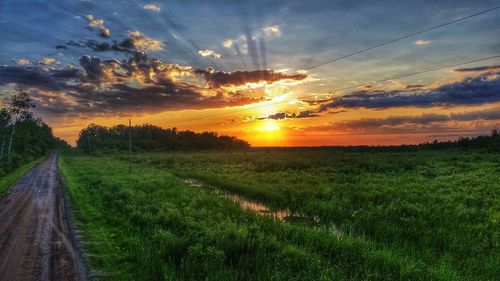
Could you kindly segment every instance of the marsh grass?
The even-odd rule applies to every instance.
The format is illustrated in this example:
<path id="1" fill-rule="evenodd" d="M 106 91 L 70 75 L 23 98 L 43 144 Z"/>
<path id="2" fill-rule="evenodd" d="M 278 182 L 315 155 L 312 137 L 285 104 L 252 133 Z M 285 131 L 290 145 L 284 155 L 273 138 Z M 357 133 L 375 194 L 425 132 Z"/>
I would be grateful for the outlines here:
<path id="1" fill-rule="evenodd" d="M 141 154 L 134 157 L 134 172 L 127 175 L 126 156 L 101 156 L 90 161 L 85 157 L 67 154 L 60 164 L 67 181 L 70 195 L 83 227 L 87 251 L 93 254 L 88 259 L 92 267 L 105 272 L 104 279 L 115 280 L 495 280 L 499 275 L 499 192 L 500 159 L 499 154 L 454 152 L 382 153 L 349 153 L 324 150 L 288 150 L 282 151 Z M 239 194 L 278 209 L 289 209 L 297 213 L 320 218 L 319 225 L 293 220 L 282 222 L 244 210 L 236 203 L 203 189 L 188 186 L 180 178 L 193 178 L 221 189 Z M 332 223 L 347 235 L 340 236 L 330 230 Z"/>

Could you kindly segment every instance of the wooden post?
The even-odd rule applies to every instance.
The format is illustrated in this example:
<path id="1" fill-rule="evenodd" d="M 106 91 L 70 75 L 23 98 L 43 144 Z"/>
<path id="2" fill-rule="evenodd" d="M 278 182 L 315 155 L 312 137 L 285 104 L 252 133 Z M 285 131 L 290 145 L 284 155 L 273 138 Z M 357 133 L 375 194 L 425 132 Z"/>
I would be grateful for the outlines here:
<path id="1" fill-rule="evenodd" d="M 89 160 L 92 160 L 91 153 L 90 137 L 90 131 L 88 131 L 87 136 L 88 149 L 89 155 Z"/>
<path id="2" fill-rule="evenodd" d="M 129 173 L 133 172 L 132 171 L 132 132 L 131 123 L 131 119 L 129 119 Z"/>

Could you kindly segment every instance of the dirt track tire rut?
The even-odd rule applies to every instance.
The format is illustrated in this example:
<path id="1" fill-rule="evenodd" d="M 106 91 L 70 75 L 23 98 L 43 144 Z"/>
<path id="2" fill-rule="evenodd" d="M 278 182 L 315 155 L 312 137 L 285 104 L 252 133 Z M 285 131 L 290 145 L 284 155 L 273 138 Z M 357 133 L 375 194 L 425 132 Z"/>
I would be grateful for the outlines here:
<path id="1" fill-rule="evenodd" d="M 63 186 L 58 169 L 58 157 L 57 153 L 52 153 L 49 157 L 23 176 L 0 201 L 0 281 L 61 281 L 66 280 L 87 281 L 88 279 L 81 253 L 76 245 L 69 219 L 70 214 L 66 207 Z"/>

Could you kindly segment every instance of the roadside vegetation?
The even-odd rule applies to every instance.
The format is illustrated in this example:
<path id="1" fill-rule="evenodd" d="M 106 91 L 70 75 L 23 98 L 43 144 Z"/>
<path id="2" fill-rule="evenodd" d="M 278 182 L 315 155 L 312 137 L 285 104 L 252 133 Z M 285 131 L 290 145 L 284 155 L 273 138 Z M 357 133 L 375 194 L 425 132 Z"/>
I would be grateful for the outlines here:
<path id="1" fill-rule="evenodd" d="M 40 158 L 31 162 L 27 164 L 23 165 L 10 173 L 2 177 L 0 177 L 0 197 L 4 195 L 9 189 L 14 184 L 26 173 L 39 163 L 44 159 L 44 157 L 40 157 Z"/>
<path id="2" fill-rule="evenodd" d="M 11 95 L 4 108 L 0 108 L 0 179 L 21 166 L 30 163 L 47 154 L 50 149 L 61 148 L 67 148 L 69 147 L 65 141 L 55 137 L 52 133 L 52 129 L 40 119 L 36 119 L 33 115 L 31 110 L 35 107 L 29 94 L 20 89 L 18 93 Z"/>
<path id="3" fill-rule="evenodd" d="M 496 280 L 500 273 L 499 235 L 500 203 L 500 153 L 485 149 L 402 152 L 348 152 L 324 148 L 320 149 L 254 149 L 236 152 L 142 153 L 133 156 L 133 174 L 128 174 L 128 155 L 110 154 L 90 159 L 80 153 L 67 153 L 60 163 L 67 182 L 70 195 L 85 235 L 85 247 L 90 253 L 88 259 L 92 268 L 102 271 L 101 279 L 118 280 Z M 275 209 L 288 209 L 291 215 L 282 222 L 244 210 L 237 204 L 202 187 L 190 187 L 181 179 L 196 179 L 213 187 L 264 203 Z"/>

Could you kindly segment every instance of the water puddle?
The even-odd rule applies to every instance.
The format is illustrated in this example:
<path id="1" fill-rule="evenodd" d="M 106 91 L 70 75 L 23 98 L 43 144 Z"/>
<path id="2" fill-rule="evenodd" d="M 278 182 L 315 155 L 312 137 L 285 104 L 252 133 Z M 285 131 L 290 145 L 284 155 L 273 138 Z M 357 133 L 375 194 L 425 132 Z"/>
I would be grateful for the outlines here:
<path id="1" fill-rule="evenodd" d="M 289 210 L 273 210 L 264 204 L 254 201 L 246 199 L 238 195 L 226 192 L 216 188 L 212 186 L 207 185 L 201 182 L 194 179 L 183 179 L 182 181 L 186 184 L 192 187 L 200 187 L 206 188 L 210 190 L 214 193 L 223 197 L 233 202 L 238 204 L 242 209 L 251 211 L 259 215 L 265 216 L 269 216 L 277 220 L 281 221 L 292 216 Z"/>
<path id="2" fill-rule="evenodd" d="M 321 221 L 319 216 L 309 216 L 302 214 L 293 213 L 288 210 L 274 210 L 262 203 L 244 198 L 236 194 L 227 192 L 194 179 L 182 179 L 183 183 L 187 184 L 188 186 L 200 188 L 205 188 L 218 195 L 238 204 L 242 209 L 251 211 L 259 215 L 272 217 L 273 219 L 281 221 L 295 221 L 312 222 L 316 224 L 315 229 L 324 229 L 324 226 L 320 226 Z M 329 231 L 338 237 L 344 236 L 344 234 L 334 223 L 327 226 Z"/>

